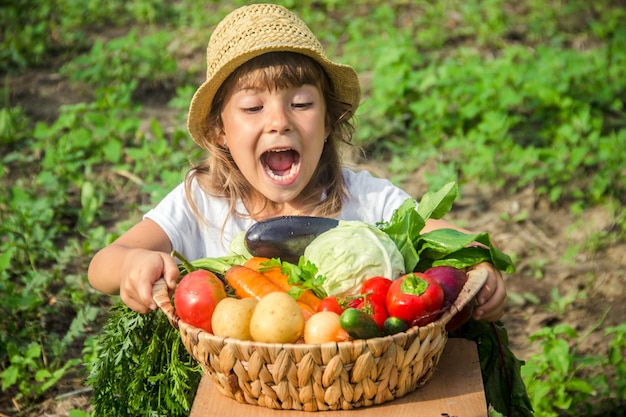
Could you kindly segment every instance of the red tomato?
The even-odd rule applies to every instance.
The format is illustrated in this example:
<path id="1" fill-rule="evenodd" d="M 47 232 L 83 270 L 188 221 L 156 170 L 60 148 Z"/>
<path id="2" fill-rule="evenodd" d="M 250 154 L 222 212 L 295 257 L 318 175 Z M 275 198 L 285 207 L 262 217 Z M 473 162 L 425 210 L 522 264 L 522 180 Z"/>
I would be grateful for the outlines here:
<path id="1" fill-rule="evenodd" d="M 377 324 L 382 331 L 385 321 L 389 316 L 384 302 L 373 300 L 368 298 L 360 303 L 357 308 L 365 312 L 371 316 Z"/>
<path id="2" fill-rule="evenodd" d="M 184 276 L 177 286 L 174 296 L 174 304 L 177 316 L 184 322 L 212 333 L 211 318 L 217 303 L 226 297 L 225 287 L 223 283 L 216 275 L 209 271 L 205 270 L 196 270 Z"/>
<path id="3" fill-rule="evenodd" d="M 383 304 L 386 302 L 386 295 L 390 286 L 392 282 L 389 278 L 383 277 L 374 277 L 368 279 L 364 281 L 361 287 L 361 294 L 366 295 L 370 299 Z"/>
<path id="4" fill-rule="evenodd" d="M 335 312 L 340 315 L 348 308 L 357 308 L 362 301 L 362 296 L 348 296 L 344 297 L 332 296 L 328 296 L 322 300 L 318 306 L 317 310 L 318 312 L 325 311 L 331 311 Z"/>
<path id="5" fill-rule="evenodd" d="M 344 309 L 338 300 L 336 296 L 328 296 L 321 301 L 317 308 L 317 312 L 326 311 L 331 311 L 341 315 Z"/>
<path id="6" fill-rule="evenodd" d="M 411 325 L 424 325 L 436 319 L 443 303 L 444 295 L 442 288 L 437 282 L 426 274 L 414 272 L 407 274 L 392 282 L 387 294 L 386 303 L 388 314 L 402 319 Z"/>

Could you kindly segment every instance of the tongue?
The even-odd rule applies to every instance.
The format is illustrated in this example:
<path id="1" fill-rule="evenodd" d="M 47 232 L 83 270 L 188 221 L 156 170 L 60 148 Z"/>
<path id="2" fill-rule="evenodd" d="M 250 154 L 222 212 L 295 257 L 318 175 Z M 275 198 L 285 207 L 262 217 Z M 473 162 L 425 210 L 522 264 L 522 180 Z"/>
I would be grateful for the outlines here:
<path id="1" fill-rule="evenodd" d="M 265 157 L 265 162 L 269 168 L 273 171 L 277 173 L 286 171 L 290 169 L 294 162 L 296 155 L 295 151 L 283 151 L 279 152 L 269 152 Z"/>

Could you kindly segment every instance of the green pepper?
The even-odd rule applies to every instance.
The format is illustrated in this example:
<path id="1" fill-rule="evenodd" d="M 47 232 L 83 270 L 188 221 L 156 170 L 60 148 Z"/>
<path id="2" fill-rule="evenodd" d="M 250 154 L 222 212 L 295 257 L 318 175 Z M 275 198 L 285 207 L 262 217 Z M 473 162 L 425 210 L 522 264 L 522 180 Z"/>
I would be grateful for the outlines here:
<path id="1" fill-rule="evenodd" d="M 384 336 L 382 331 L 372 317 L 367 313 L 361 310 L 354 308 L 348 308 L 340 315 L 340 326 L 354 339 L 366 339 Z"/>

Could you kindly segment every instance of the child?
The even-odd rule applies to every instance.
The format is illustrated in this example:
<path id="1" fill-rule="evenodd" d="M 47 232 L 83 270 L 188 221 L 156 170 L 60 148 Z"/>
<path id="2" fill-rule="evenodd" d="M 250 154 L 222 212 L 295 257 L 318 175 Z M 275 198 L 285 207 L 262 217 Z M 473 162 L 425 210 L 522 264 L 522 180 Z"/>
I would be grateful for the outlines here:
<path id="1" fill-rule="evenodd" d="M 311 215 L 369 222 L 388 221 L 394 211 L 409 195 L 386 180 L 375 178 L 365 171 L 357 173 L 341 167 L 338 144 L 350 141 L 353 129 L 350 121 L 360 102 L 360 88 L 356 73 L 351 67 L 331 62 L 326 56 L 320 43 L 305 24 L 288 10 L 278 5 L 257 4 L 239 8 L 224 18 L 212 34 L 207 49 L 207 79 L 196 92 L 191 102 L 188 118 L 188 129 L 194 141 L 208 152 L 208 159 L 189 170 L 183 183 L 171 192 L 137 224 L 108 246 L 97 253 L 91 262 L 88 273 L 91 285 L 102 292 L 120 295 L 124 303 L 137 312 L 145 313 L 156 308 L 152 298 L 152 284 L 162 276 L 173 290 L 179 277 L 178 266 L 170 254 L 174 248 L 188 259 L 224 256 L 234 236 L 257 221 L 281 215 Z M 488 268 L 489 278 L 477 297 L 478 305 L 474 318 L 495 321 L 502 316 L 506 302 L 506 292 L 501 275 L 491 264 L 483 263 L 474 268 Z M 453 226 L 443 220 L 428 220 L 424 231 Z"/>

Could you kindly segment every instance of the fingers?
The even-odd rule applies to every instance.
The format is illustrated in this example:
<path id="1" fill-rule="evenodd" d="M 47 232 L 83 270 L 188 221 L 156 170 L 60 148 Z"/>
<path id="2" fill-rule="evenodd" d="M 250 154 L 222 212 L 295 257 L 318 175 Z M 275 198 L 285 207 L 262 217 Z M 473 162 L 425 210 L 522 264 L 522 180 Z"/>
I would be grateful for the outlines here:
<path id="1" fill-rule="evenodd" d="M 131 309 L 139 313 L 144 314 L 148 313 L 153 310 L 153 309 L 140 302 L 139 302 L 132 298 L 128 296 L 128 294 L 124 292 L 120 292 L 120 296 L 123 302 Z"/>
<path id="2" fill-rule="evenodd" d="M 163 277 L 165 280 L 169 289 L 174 290 L 177 284 L 180 274 L 179 268 L 176 262 L 173 257 L 167 254 L 163 254 Z"/>
<path id="3" fill-rule="evenodd" d="M 481 263 L 474 268 L 484 268 L 488 270 L 488 277 L 485 284 L 476 297 L 478 305 L 474 312 L 473 318 L 477 320 L 494 321 L 499 320 L 504 313 L 506 307 L 507 297 L 506 289 L 500 272 L 493 265 L 486 263 Z"/>
<path id="4" fill-rule="evenodd" d="M 501 286 L 499 286 L 490 298 L 484 304 L 480 304 L 474 311 L 474 317 L 476 320 L 495 321 L 499 320 L 503 316 L 506 306 L 506 292 L 503 291 Z"/>
<path id="5" fill-rule="evenodd" d="M 137 258 L 128 271 L 126 270 L 120 286 L 120 295 L 123 302 L 130 308 L 140 313 L 147 313 L 157 308 L 156 304 L 153 299 L 153 285 L 159 278 L 164 277 L 169 287 L 173 289 L 175 287 L 179 274 L 178 268 L 173 258 L 167 254 L 156 252 L 144 253 L 141 259 Z"/>
<path id="6" fill-rule="evenodd" d="M 152 284 L 158 277 L 155 278 L 151 275 L 143 273 L 138 273 L 129 276 L 123 280 L 120 289 L 120 296 L 122 300 L 127 306 L 133 310 L 144 314 L 156 309 L 156 304 L 152 299 Z"/>

